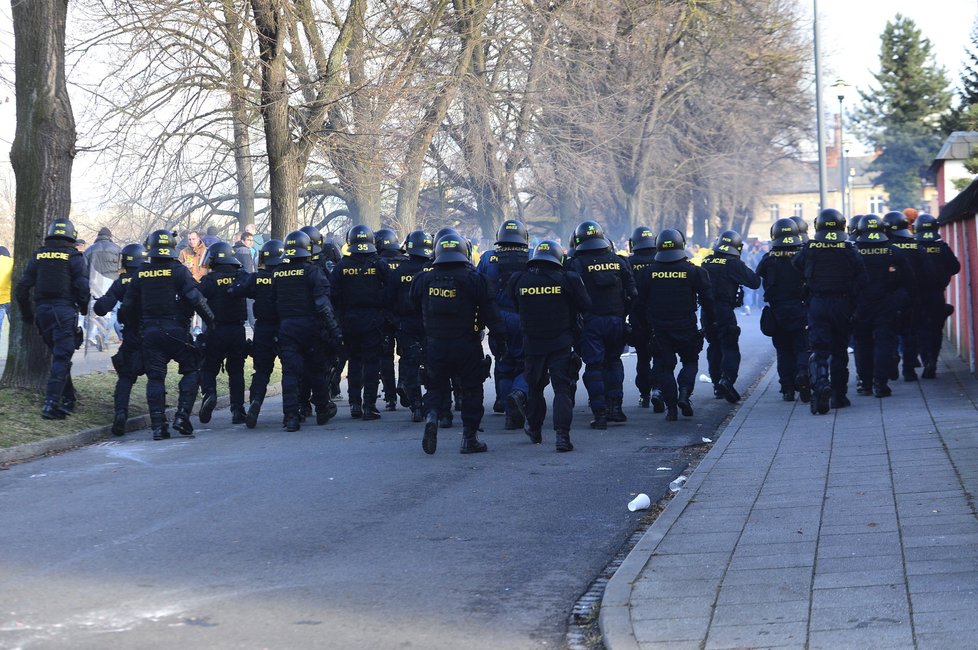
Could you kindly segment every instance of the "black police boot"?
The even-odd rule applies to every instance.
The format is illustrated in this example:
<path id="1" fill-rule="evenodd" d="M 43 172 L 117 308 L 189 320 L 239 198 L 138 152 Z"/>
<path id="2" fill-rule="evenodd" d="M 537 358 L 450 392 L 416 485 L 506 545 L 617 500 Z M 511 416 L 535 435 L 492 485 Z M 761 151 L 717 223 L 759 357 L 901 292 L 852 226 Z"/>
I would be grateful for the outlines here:
<path id="1" fill-rule="evenodd" d="M 463 437 L 460 449 L 460 453 L 465 454 L 469 454 L 486 452 L 488 448 L 486 444 L 478 439 L 476 430 L 467 428 L 463 430 Z"/>
<path id="2" fill-rule="evenodd" d="M 205 393 L 201 403 L 200 409 L 198 415 L 199 420 L 202 424 L 206 424 L 210 422 L 214 410 L 217 402 L 217 397 L 215 393 Z"/>
<path id="3" fill-rule="evenodd" d="M 178 411 L 174 416 L 173 427 L 180 435 L 189 438 L 194 436 L 194 430 L 190 418 L 189 412 Z"/>
<path id="4" fill-rule="evenodd" d="M 363 417 L 364 412 L 361 403 L 351 403 L 350 408 L 351 418 L 355 419 L 359 419 Z"/>
<path id="5" fill-rule="evenodd" d="M 261 400 L 251 400 L 246 417 L 246 424 L 247 428 L 252 429 L 256 427 L 261 408 L 263 401 Z"/>
<path id="6" fill-rule="evenodd" d="M 523 428 L 526 422 L 527 402 L 527 397 L 526 393 L 520 390 L 513 390 L 507 397 L 508 406 L 509 408 L 506 414 L 506 429 L 510 430 Z"/>
<path id="7" fill-rule="evenodd" d="M 888 380 L 895 381 L 899 379 L 899 368 L 900 358 L 898 354 L 892 358 L 892 364 L 889 369 Z"/>
<path id="8" fill-rule="evenodd" d="M 426 454 L 431 455 L 435 453 L 437 446 L 437 434 L 439 426 L 439 421 L 435 412 L 430 412 L 426 419 L 424 430 L 424 434 L 422 442 L 422 448 Z"/>
<path id="9" fill-rule="evenodd" d="M 450 410 L 447 413 L 439 417 L 438 418 L 438 424 L 439 428 L 451 428 L 453 425 L 453 416 Z"/>
<path id="10" fill-rule="evenodd" d="M 115 410 L 115 413 L 111 429 L 111 433 L 115 436 L 123 436 L 126 431 L 126 426 L 128 419 L 128 413 L 126 409 Z"/>
<path id="11" fill-rule="evenodd" d="M 622 400 L 617 398 L 609 399 L 609 407 L 607 417 L 608 421 L 619 423 L 627 422 L 627 418 L 622 409 Z"/>
<path id="12" fill-rule="evenodd" d="M 504 430 L 510 431 L 513 430 L 518 430 L 522 428 L 522 426 L 517 424 L 516 419 L 513 413 L 506 413 L 504 423 Z"/>
<path id="13" fill-rule="evenodd" d="M 798 376 L 795 382 L 799 395 L 799 400 L 803 403 L 809 403 L 811 400 L 811 390 L 808 378 L 807 376 Z"/>
<path id="14" fill-rule="evenodd" d="M 538 428 L 533 430 L 527 422 L 523 428 L 524 432 L 533 444 L 542 444 L 542 431 Z"/>
<path id="15" fill-rule="evenodd" d="M 425 417 L 423 408 L 420 402 L 416 402 L 411 404 L 412 422 L 417 423 L 424 421 Z"/>
<path id="16" fill-rule="evenodd" d="M 713 385 L 713 393 L 715 399 L 724 399 L 724 395 L 719 385 L 719 381 Z"/>
<path id="17" fill-rule="evenodd" d="M 730 403 L 734 404 L 740 401 L 741 397 L 739 393 L 735 388 L 733 383 L 728 377 L 722 377 L 719 381 L 717 385 L 724 399 Z"/>
<path id="18" fill-rule="evenodd" d="M 331 401 L 327 401 L 325 405 L 321 409 L 317 407 L 316 412 L 316 421 L 317 425 L 324 425 L 337 414 L 337 407 L 335 403 Z"/>
<path id="19" fill-rule="evenodd" d="M 171 438 L 167 425 L 165 413 L 160 411 L 150 413 L 152 436 L 154 441 L 162 440 Z"/>
<path id="20" fill-rule="evenodd" d="M 574 448 L 570 440 L 569 432 L 565 430 L 556 430 L 556 437 L 555 448 L 557 452 L 568 452 L 573 451 Z"/>
<path id="21" fill-rule="evenodd" d="M 653 389 L 651 392 L 649 397 L 652 407 L 654 413 L 661 413 L 665 411 L 666 407 L 664 399 L 660 389 Z"/>
<path id="22" fill-rule="evenodd" d="M 497 397 L 494 402 L 493 407 L 493 413 L 500 414 L 505 413 L 505 407 L 502 400 Z"/>
<path id="23" fill-rule="evenodd" d="M 913 382 L 918 381 L 918 376 L 914 368 L 904 368 L 903 374 L 903 378 L 905 382 Z"/>
<path id="24" fill-rule="evenodd" d="M 921 377 L 925 379 L 936 379 L 936 373 L 937 365 L 936 361 L 928 361 L 924 363 L 922 372 Z"/>
<path id="25" fill-rule="evenodd" d="M 299 431 L 301 426 L 299 412 L 286 414 L 284 421 L 284 427 L 287 432 L 292 432 Z"/>
<path id="26" fill-rule="evenodd" d="M 42 413 L 41 414 L 43 419 L 52 420 L 64 420 L 67 414 L 61 410 L 59 403 L 52 400 L 46 400 L 42 409 Z"/>
<path id="27" fill-rule="evenodd" d="M 247 415 L 242 405 L 232 405 L 230 409 L 232 416 L 231 424 L 236 424 L 247 423 Z"/>
<path id="28" fill-rule="evenodd" d="M 386 407 L 386 411 L 397 411 L 397 397 L 390 397 L 385 399 Z"/>
<path id="29" fill-rule="evenodd" d="M 666 409 L 666 421 L 678 421 L 678 411 L 676 406 L 668 406 Z"/>
<path id="30" fill-rule="evenodd" d="M 863 379 L 857 377 L 856 388 L 856 394 L 863 396 L 869 396 L 873 394 L 873 388 L 870 383 Z"/>
<path id="31" fill-rule="evenodd" d="M 786 390 L 782 392 L 782 397 L 783 401 L 788 402 L 794 402 L 795 398 L 795 392 L 792 390 Z"/>
<path id="32" fill-rule="evenodd" d="M 607 413 L 605 409 L 591 409 L 594 417 L 590 423 L 590 427 L 593 429 L 603 430 L 607 429 L 608 425 Z"/>
<path id="33" fill-rule="evenodd" d="M 880 381 L 878 380 L 873 382 L 872 393 L 875 398 L 884 398 L 892 395 L 892 391 L 886 381 Z"/>
<path id="34" fill-rule="evenodd" d="M 845 393 L 839 392 L 833 392 L 830 399 L 830 404 L 831 408 L 835 409 L 844 408 L 852 405 L 847 397 Z"/>
<path id="35" fill-rule="evenodd" d="M 72 415 L 75 411 L 77 399 L 74 397 L 62 397 L 62 398 L 58 407 L 61 411 L 67 415 Z"/>
<path id="36" fill-rule="evenodd" d="M 649 395 L 640 395 L 638 405 L 641 408 L 649 408 L 651 403 Z"/>
<path id="37" fill-rule="evenodd" d="M 362 420 L 366 421 L 371 420 L 377 420 L 381 418 L 381 414 L 373 403 L 368 403 L 363 406 Z"/>
<path id="38" fill-rule="evenodd" d="M 823 415 L 828 413 L 831 407 L 831 389 L 826 384 L 817 383 L 814 389 L 812 399 L 810 405 L 810 409 L 813 415 Z"/>
<path id="39" fill-rule="evenodd" d="M 679 390 L 677 401 L 677 405 L 684 417 L 693 417 L 693 410 L 690 399 L 691 393 L 689 390 L 684 388 Z"/>
<path id="40" fill-rule="evenodd" d="M 304 422 L 307 418 L 313 411 L 313 407 L 310 401 L 300 401 L 300 407 L 298 416 L 300 422 Z"/>
<path id="41" fill-rule="evenodd" d="M 407 408 L 411 408 L 411 401 L 409 396 L 400 381 L 399 381 L 396 389 L 396 393 L 402 407 Z"/>

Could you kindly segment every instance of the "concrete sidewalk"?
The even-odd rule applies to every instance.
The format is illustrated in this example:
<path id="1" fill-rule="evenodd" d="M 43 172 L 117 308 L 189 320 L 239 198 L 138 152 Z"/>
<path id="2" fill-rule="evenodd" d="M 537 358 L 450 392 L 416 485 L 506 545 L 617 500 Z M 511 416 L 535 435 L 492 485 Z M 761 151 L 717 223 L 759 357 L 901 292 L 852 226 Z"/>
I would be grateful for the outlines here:
<path id="1" fill-rule="evenodd" d="M 891 383 L 894 395 L 883 400 L 849 394 L 854 406 L 815 417 L 806 404 L 781 402 L 775 369 L 768 372 L 682 489 L 635 547 L 609 583 L 601 606 L 600 625 L 609 650 L 664 648 L 978 648 L 978 523 L 973 498 L 978 489 L 978 383 L 959 359 L 944 356 L 936 380 Z"/>

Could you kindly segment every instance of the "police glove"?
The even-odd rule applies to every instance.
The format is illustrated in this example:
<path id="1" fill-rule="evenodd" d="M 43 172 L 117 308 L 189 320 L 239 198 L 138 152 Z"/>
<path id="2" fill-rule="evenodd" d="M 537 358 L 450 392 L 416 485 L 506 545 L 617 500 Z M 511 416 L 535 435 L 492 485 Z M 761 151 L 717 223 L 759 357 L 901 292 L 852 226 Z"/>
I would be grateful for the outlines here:
<path id="1" fill-rule="evenodd" d="M 84 335 L 83 331 L 81 327 L 76 327 L 74 334 L 74 340 L 75 350 L 80 349 L 84 341 Z"/>

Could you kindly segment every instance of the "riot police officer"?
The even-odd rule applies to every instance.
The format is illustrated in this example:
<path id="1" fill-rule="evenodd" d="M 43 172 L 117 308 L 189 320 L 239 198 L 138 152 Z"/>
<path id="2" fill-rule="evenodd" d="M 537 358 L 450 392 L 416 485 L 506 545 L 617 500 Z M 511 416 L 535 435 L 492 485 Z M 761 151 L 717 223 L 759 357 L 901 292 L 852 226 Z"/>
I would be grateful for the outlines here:
<path id="1" fill-rule="evenodd" d="M 919 324 L 918 348 L 923 366 L 921 377 L 931 379 L 936 377 L 937 362 L 943 340 L 943 329 L 946 318 L 951 315 L 953 307 L 945 302 L 944 293 L 954 275 L 960 272 L 961 265 L 950 247 L 941 240 L 937 219 L 926 213 L 921 213 L 914 222 L 915 236 L 929 262 L 928 267 L 932 270 L 928 276 L 918 279 L 918 292 L 921 320 Z"/>
<path id="2" fill-rule="evenodd" d="M 90 297 L 88 270 L 81 253 L 76 249 L 77 231 L 68 219 L 57 219 L 50 224 L 42 246 L 35 250 L 16 286 L 15 294 L 24 322 L 36 323 L 45 344 L 52 353 L 51 367 L 45 393 L 45 400 L 42 411 L 42 418 L 60 420 L 72 412 L 77 398 L 70 376 L 72 356 L 81 342 L 77 340 L 78 314 L 87 314 Z"/>
<path id="3" fill-rule="evenodd" d="M 145 373 L 142 357 L 142 340 L 139 328 L 139 320 L 124 312 L 118 316 L 123 329 L 122 342 L 117 352 L 111 359 L 117 374 L 117 380 L 114 392 L 114 415 L 111 431 L 116 436 L 124 435 L 128 418 L 130 400 L 132 387 L 139 376 Z M 124 300 L 126 292 L 134 274 L 148 258 L 146 248 L 140 244 L 134 243 L 121 248 L 119 274 L 105 294 L 93 303 L 93 312 L 99 316 L 105 316 Z"/>
<path id="4" fill-rule="evenodd" d="M 436 451 L 439 423 L 438 412 L 448 400 L 451 378 L 458 376 L 462 393 L 461 414 L 463 426 L 463 438 L 460 451 L 464 454 L 488 451 L 486 444 L 478 440 L 477 434 L 483 415 L 483 381 L 488 377 L 480 337 L 483 328 L 488 326 L 492 337 L 501 339 L 493 343 L 501 354 L 506 353 L 504 329 L 488 279 L 473 268 L 467 253 L 468 242 L 457 235 L 447 234 L 437 241 L 432 269 L 418 274 L 412 282 L 411 297 L 422 315 L 426 337 L 425 362 L 428 393 L 425 397 L 427 412 L 422 448 L 428 455 Z"/>
<path id="5" fill-rule="evenodd" d="M 181 375 L 177 407 L 173 425 L 180 434 L 188 437 L 193 435 L 193 427 L 189 419 L 197 394 L 199 357 L 190 335 L 190 323 L 194 310 L 199 314 L 207 327 L 214 327 L 214 315 L 200 291 L 188 268 L 177 260 L 175 235 L 165 230 L 157 230 L 147 238 L 147 251 L 150 259 L 137 270 L 126 293 L 121 310 L 140 319 L 143 358 L 147 379 L 146 393 L 154 441 L 170 438 L 165 415 L 165 380 L 168 361 L 175 360 L 178 364 L 178 371 Z"/>
<path id="6" fill-rule="evenodd" d="M 395 376 L 394 357 L 396 342 L 396 326 L 392 313 L 387 309 L 383 326 L 383 338 L 380 357 L 380 375 L 387 411 L 395 411 L 397 400 L 397 385 Z M 380 259 L 387 267 L 387 277 L 397 276 L 398 267 L 407 259 L 395 231 L 389 228 L 382 228 L 375 232 L 375 243 Z"/>
<path id="7" fill-rule="evenodd" d="M 402 405 L 411 409 L 413 422 L 422 422 L 424 418 L 420 371 L 423 361 L 425 336 L 422 318 L 411 298 L 412 282 L 417 274 L 431 267 L 434 246 L 431 236 L 423 231 L 417 229 L 408 235 L 405 246 L 408 258 L 399 264 L 387 287 L 387 303 L 391 305 L 396 328 L 397 351 L 399 356 L 398 391 L 402 400 Z"/>
<path id="8" fill-rule="evenodd" d="M 913 294 L 914 276 L 904 255 L 889 244 L 882 221 L 877 215 L 869 214 L 860 218 L 855 246 L 861 255 L 867 272 L 868 284 L 858 295 L 854 319 L 853 337 L 857 379 L 857 394 L 870 395 L 884 399 L 892 394 L 888 385 L 889 371 L 897 344 L 895 326 L 896 315 L 907 307 L 908 296 Z"/>
<path id="9" fill-rule="evenodd" d="M 323 368 L 327 365 L 329 350 L 343 344 L 343 337 L 331 305 L 329 280 L 319 264 L 312 262 L 312 241 L 303 231 L 293 231 L 285 239 L 285 261 L 272 272 L 272 298 L 279 321 L 278 338 L 283 371 L 282 378 L 284 424 L 286 431 L 299 431 L 300 425 L 299 381 L 301 376 L 310 387 L 318 425 L 324 425 L 337 411 L 331 400 Z"/>
<path id="10" fill-rule="evenodd" d="M 503 358 L 494 349 L 495 362 L 494 373 L 496 397 L 503 400 L 506 430 L 520 429 L 524 424 L 524 418 L 518 407 L 519 399 L 509 399 L 510 394 L 517 390 L 526 395 L 526 382 L 521 377 L 524 368 L 523 351 L 523 337 L 520 330 L 520 318 L 508 289 L 509 280 L 515 274 L 524 271 L 529 257 L 527 229 L 519 220 L 506 220 L 498 227 L 494 250 L 487 251 L 482 255 L 477 269 L 490 279 L 506 330 L 507 355 Z"/>
<path id="11" fill-rule="evenodd" d="M 810 349 L 809 374 L 814 393 L 810 406 L 812 414 L 825 414 L 832 408 L 842 408 L 850 404 L 846 394 L 848 382 L 848 346 L 852 331 L 851 325 L 857 293 L 866 283 L 866 272 L 862 258 L 845 236 L 845 218 L 838 210 L 827 208 L 820 211 L 815 224 L 815 235 L 792 259 L 792 265 L 804 275 L 808 296 L 808 321 Z"/>
<path id="12" fill-rule="evenodd" d="M 665 229 L 657 236 L 655 262 L 642 271 L 642 292 L 636 299 L 633 310 L 647 325 L 651 334 L 651 342 L 658 385 L 665 406 L 667 421 L 678 420 L 677 406 L 687 418 L 693 415 L 691 400 L 698 369 L 698 357 L 703 345 L 703 338 L 697 327 L 696 316 L 697 302 L 701 308 L 703 328 L 712 335 L 716 329 L 714 304 L 709 274 L 689 261 L 685 251 L 685 237 L 676 229 Z M 681 365 L 679 375 L 675 375 L 677 356 Z"/>
<path id="13" fill-rule="evenodd" d="M 892 246 L 902 252 L 910 265 L 916 282 L 934 275 L 934 270 L 930 268 L 931 260 L 924 252 L 923 248 L 911 232 L 909 221 L 903 213 L 898 211 L 889 211 L 883 217 L 883 223 Z M 916 369 L 919 365 L 919 356 L 917 346 L 917 336 L 921 323 L 924 319 L 916 291 L 908 294 L 908 306 L 902 311 L 900 319 L 896 324 L 899 341 L 900 355 L 893 355 L 896 363 L 902 355 L 902 373 L 904 381 L 909 382 L 918 381 Z M 896 365 L 890 369 L 890 376 L 896 379 L 898 375 Z"/>
<path id="14" fill-rule="evenodd" d="M 743 287 L 758 289 L 762 280 L 740 259 L 743 246 L 741 235 L 733 230 L 726 230 L 719 234 L 713 248 L 713 253 L 703 260 L 702 267 L 709 272 L 716 312 L 716 336 L 708 341 L 707 355 L 710 375 L 714 385 L 716 395 L 734 404 L 741 399 L 735 387 L 741 359 L 739 344 L 740 331 L 734 310 L 743 304 Z"/>
<path id="15" fill-rule="evenodd" d="M 535 248 L 526 270 L 513 275 L 508 287 L 509 299 L 518 310 L 525 354 L 525 375 L 527 387 L 525 432 L 534 444 L 542 443 L 542 427 L 546 412 L 544 390 L 549 382 L 553 387 L 553 426 L 555 433 L 555 447 L 558 452 L 568 452 L 574 450 L 569 436 L 580 361 L 572 348 L 578 334 L 581 315 L 590 309 L 590 300 L 579 274 L 563 271 L 563 250 L 557 242 L 543 239 Z"/>
<path id="16" fill-rule="evenodd" d="M 257 270 L 242 281 L 236 281 L 232 286 L 232 295 L 245 297 L 254 301 L 253 308 L 255 319 L 251 349 L 254 370 L 249 388 L 249 405 L 245 422 L 247 427 L 251 429 L 255 428 L 266 393 L 267 387 L 277 354 L 276 350 L 277 346 L 276 339 L 280 323 L 273 298 L 272 284 L 274 271 L 284 260 L 285 245 L 281 240 L 271 239 L 263 244 L 259 252 Z"/>
<path id="17" fill-rule="evenodd" d="M 795 223 L 798 228 L 799 236 L 803 244 L 809 242 L 809 224 L 800 216 L 795 215 L 789 218 Z"/>
<path id="18" fill-rule="evenodd" d="M 380 414 L 376 407 L 378 392 L 381 348 L 386 308 L 384 302 L 387 268 L 377 255 L 374 233 L 365 225 L 357 225 L 349 230 L 347 237 L 350 253 L 335 266 L 331 275 L 331 297 L 341 324 L 348 361 L 348 387 L 351 417 L 367 420 L 380 419 Z"/>
<path id="19" fill-rule="evenodd" d="M 235 283 L 245 284 L 249 276 L 227 242 L 217 242 L 208 247 L 201 265 L 209 271 L 200 281 L 200 289 L 215 316 L 214 326 L 206 330 L 198 339 L 198 345 L 203 338 L 202 352 L 203 356 L 199 377 L 202 400 L 198 415 L 200 422 L 205 424 L 209 422 L 217 401 L 216 378 L 223 364 L 228 376 L 232 424 L 246 423 L 244 404 L 244 362 L 247 344 L 244 325 L 248 315 L 246 297 L 233 295 L 230 290 Z"/>
<path id="20" fill-rule="evenodd" d="M 763 282 L 765 300 L 768 304 L 761 316 L 761 328 L 765 334 L 771 336 L 777 359 L 777 368 L 783 401 L 794 402 L 796 390 L 801 403 L 810 402 L 811 393 L 808 372 L 809 348 L 806 328 L 807 320 L 804 277 L 801 272 L 792 265 L 791 260 L 801 249 L 803 242 L 796 222 L 789 218 L 782 218 L 773 223 L 771 231 L 771 250 L 764 255 L 758 264 L 756 272 Z"/>
<path id="21" fill-rule="evenodd" d="M 320 267 L 329 278 L 332 268 L 328 261 L 329 253 L 324 247 L 325 243 L 324 236 L 316 226 L 306 225 L 298 229 L 309 236 L 312 247 L 311 263 Z M 304 378 L 300 375 L 299 386 L 300 420 L 305 421 L 306 417 L 314 411 L 311 400 L 311 388 Z M 330 359 L 331 363 L 327 363 L 321 370 L 329 383 L 331 379 L 331 370 L 334 363 L 340 361 L 337 359 Z"/>
<path id="22" fill-rule="evenodd" d="M 663 412 L 665 407 L 661 397 L 661 392 L 656 392 L 656 399 L 653 405 L 651 395 L 656 386 L 652 367 L 651 334 L 642 314 L 633 313 L 629 319 L 632 343 L 636 351 L 636 371 L 635 384 L 639 391 L 639 406 L 646 409 L 652 404 L 654 412 L 659 413 Z M 628 242 L 630 255 L 629 260 L 636 286 L 636 292 L 641 294 L 647 274 L 644 272 L 654 263 L 655 247 L 655 235 L 651 228 L 639 226 L 633 232 Z"/>
<path id="23" fill-rule="evenodd" d="M 627 261 L 612 251 L 600 225 L 593 221 L 583 221 L 575 231 L 575 256 L 567 265 L 568 270 L 578 273 L 582 278 L 592 303 L 590 311 L 584 316 L 580 352 L 585 368 L 583 378 L 594 417 L 590 427 L 597 429 L 607 429 L 607 422 L 623 422 L 627 420 L 622 408 L 624 372 L 621 360 L 625 336 L 625 315 L 636 292 L 634 280 Z"/>

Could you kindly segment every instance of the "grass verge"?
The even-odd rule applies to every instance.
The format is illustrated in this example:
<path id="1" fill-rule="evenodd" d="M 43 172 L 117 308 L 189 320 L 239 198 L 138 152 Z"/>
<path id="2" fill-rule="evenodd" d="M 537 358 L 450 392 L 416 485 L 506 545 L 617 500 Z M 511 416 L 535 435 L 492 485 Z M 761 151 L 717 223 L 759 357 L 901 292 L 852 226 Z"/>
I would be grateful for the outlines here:
<path id="1" fill-rule="evenodd" d="M 110 424 L 114 415 L 113 397 L 116 380 L 115 373 L 101 372 L 74 377 L 73 381 L 79 397 L 75 413 L 62 421 L 44 420 L 40 414 L 44 396 L 31 392 L 15 389 L 0 389 L 0 448 L 6 448 L 73 433 L 100 426 Z M 148 412 L 145 396 L 146 378 L 142 375 L 132 389 L 129 412 L 130 416 L 142 415 Z M 168 406 L 175 406 L 178 382 L 177 363 L 170 363 L 168 370 L 166 384 Z M 223 373 L 218 376 L 218 395 L 228 394 L 227 375 Z M 281 380 L 281 367 L 277 360 L 269 384 L 275 384 Z M 252 372 L 251 359 L 246 359 L 245 366 L 246 388 Z"/>

